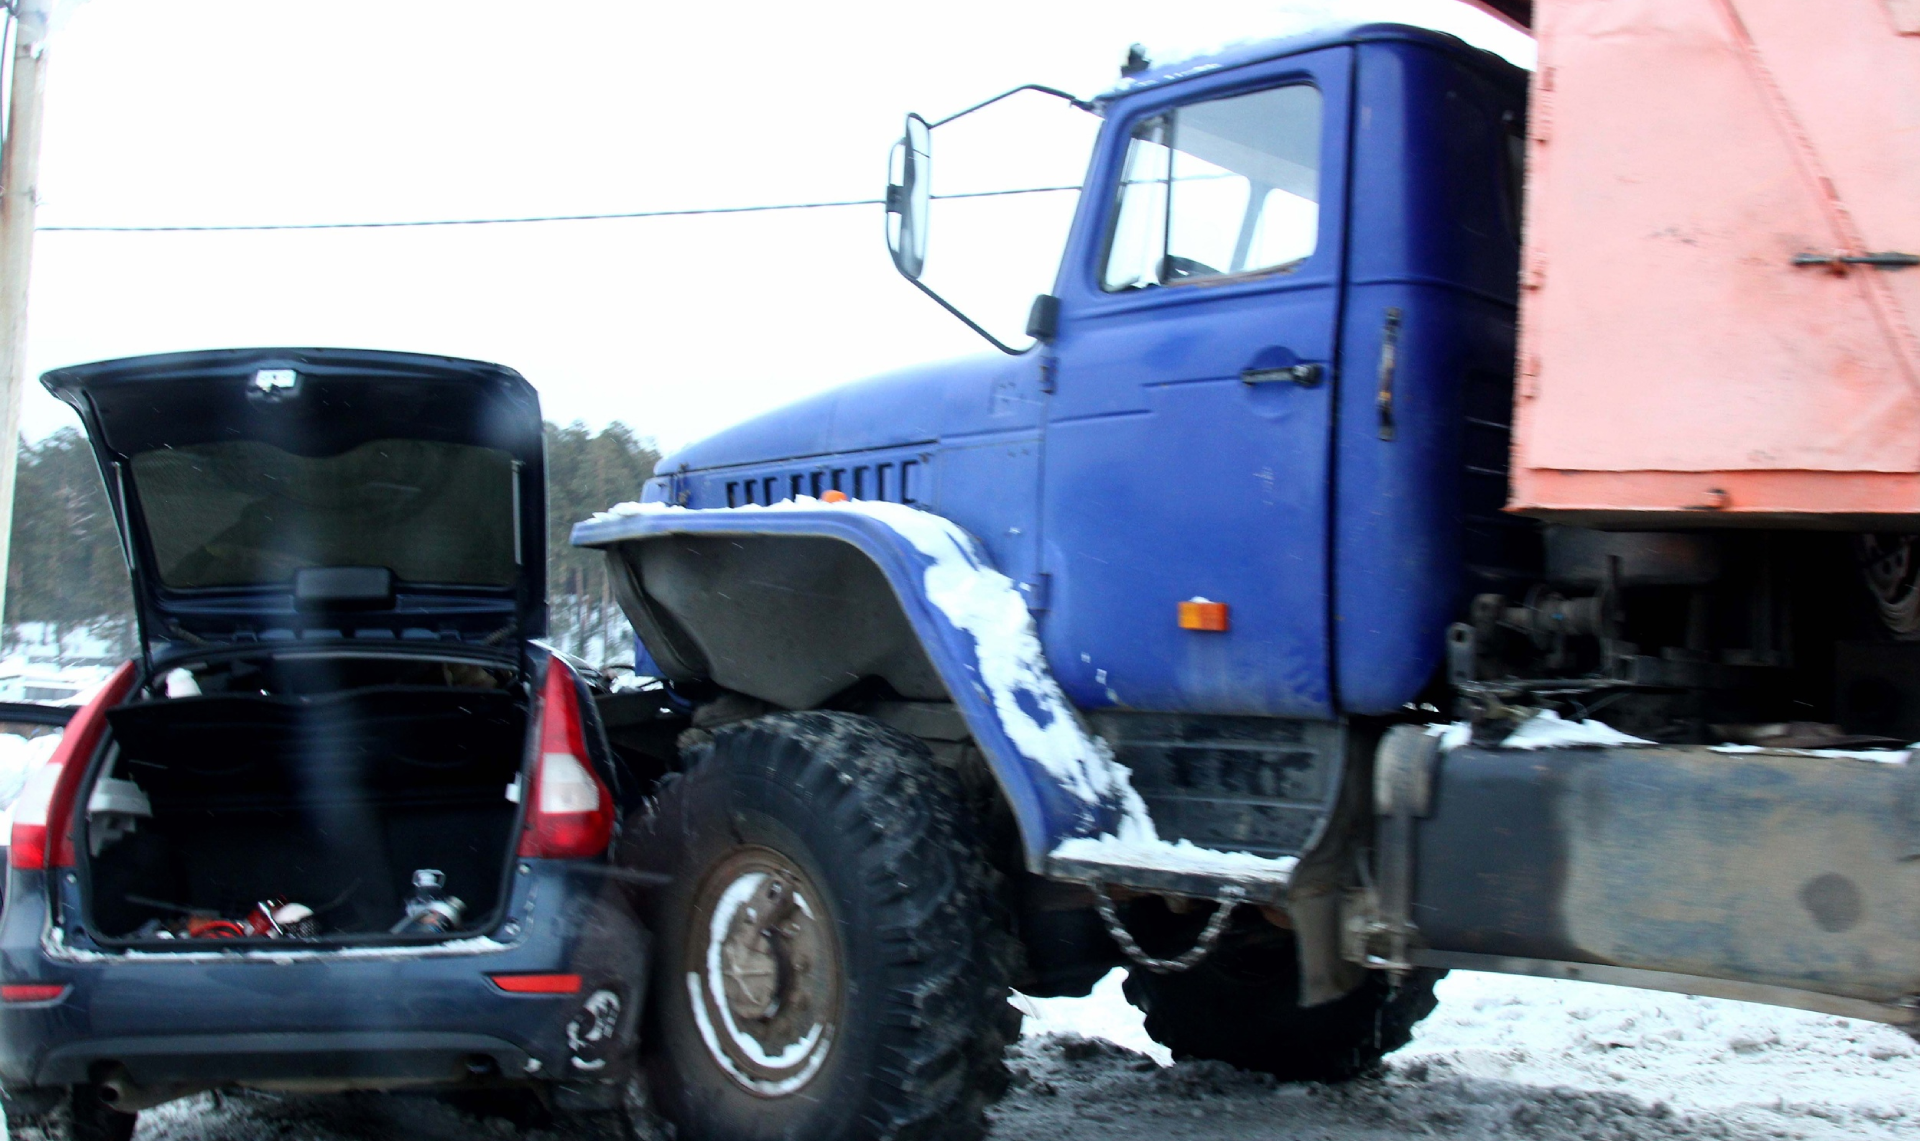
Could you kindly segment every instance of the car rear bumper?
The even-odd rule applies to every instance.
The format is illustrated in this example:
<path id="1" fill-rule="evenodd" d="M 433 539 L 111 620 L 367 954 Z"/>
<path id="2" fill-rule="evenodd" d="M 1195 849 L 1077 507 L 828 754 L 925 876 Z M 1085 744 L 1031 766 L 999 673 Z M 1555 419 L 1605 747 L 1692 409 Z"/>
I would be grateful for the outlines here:
<path id="1" fill-rule="evenodd" d="M 452 1032 L 388 1031 L 230 1033 L 89 1038 L 49 1050 L 36 1069 L 35 1085 L 63 1085 L 89 1081 L 107 1068 L 122 1074 L 134 1085 L 148 1087 L 233 1083 L 298 1087 L 344 1083 L 351 1086 L 448 1085 L 501 1076 L 527 1074 L 535 1057 L 520 1045 L 500 1036 Z"/>
<path id="2" fill-rule="evenodd" d="M 0 1082 L 13 1089 L 60 1085 L 114 1076 L 139 1087 L 269 1086 L 312 1090 L 497 1084 L 502 1081 L 621 1081 L 629 1074 L 646 976 L 647 940 L 618 881 L 576 864 L 529 861 L 500 932 L 514 931 L 512 939 L 472 938 L 428 946 L 279 951 L 118 954 L 65 948 L 45 941 L 44 895 L 19 889 L 0 924 L 0 975 L 6 983 L 63 984 L 66 993 L 49 1002 L 0 1005 Z M 502 991 L 490 975 L 579 974 L 577 994 L 524 994 Z"/>

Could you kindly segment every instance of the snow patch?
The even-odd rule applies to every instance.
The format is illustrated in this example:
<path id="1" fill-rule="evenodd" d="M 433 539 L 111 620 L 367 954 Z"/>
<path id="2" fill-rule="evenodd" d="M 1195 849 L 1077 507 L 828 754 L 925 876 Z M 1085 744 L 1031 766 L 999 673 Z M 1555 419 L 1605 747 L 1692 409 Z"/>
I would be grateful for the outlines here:
<path id="1" fill-rule="evenodd" d="M 1614 747 L 1652 745 L 1657 743 L 1626 734 L 1593 719 L 1570 723 L 1551 710 L 1542 710 L 1518 727 L 1496 747 L 1527 750 L 1578 747 Z M 1855 760 L 1898 765 L 1907 764 L 1915 751 L 1920 751 L 1920 742 L 1901 748 L 1879 749 L 1794 749 L 1742 744 L 1726 744 L 1707 746 L 1711 751 L 1724 754 L 1767 754 Z M 1450 724 L 1429 726 L 1426 733 L 1440 738 L 1440 749 L 1444 754 L 1471 743 L 1473 725 L 1464 721 Z"/>
<path id="2" fill-rule="evenodd" d="M 1037 763 L 1080 798 L 1092 805 L 1118 799 L 1128 813 L 1145 818 L 1145 806 L 1132 790 L 1126 769 L 1114 761 L 1105 743 L 1087 733 L 1051 673 L 1025 602 L 1012 579 L 977 561 L 972 537 L 947 519 L 903 505 L 882 502 L 854 501 L 837 506 L 862 513 L 884 523 L 932 561 L 922 577 L 925 596 L 954 627 L 973 637 L 980 678 L 1004 731 L 1022 755 Z"/>
<path id="3" fill-rule="evenodd" d="M 1549 748 L 1638 746 L 1655 744 L 1650 741 L 1623 733 L 1603 723 L 1589 719 L 1578 722 L 1565 721 L 1553 710 L 1541 710 L 1511 732 L 1499 747 L 1509 749 L 1533 750 Z"/>
<path id="4" fill-rule="evenodd" d="M 1850 750 L 1846 749 L 1798 749 L 1736 744 L 1709 745 L 1711 751 L 1726 754 L 1755 754 L 1759 753 L 1835 759 L 1852 759 L 1887 764 L 1902 765 L 1908 763 L 1913 751 L 1920 746 L 1911 745 L 1903 748 Z"/>
<path id="5" fill-rule="evenodd" d="M 1297 857 L 1268 858 L 1241 851 L 1222 851 L 1200 847 L 1184 839 L 1170 842 L 1156 837 L 1148 820 L 1144 835 L 1123 825 L 1123 834 L 1065 839 L 1053 849 L 1052 857 L 1121 868 L 1150 868 L 1155 870 L 1242 880 L 1287 881 L 1298 864 Z"/>
<path id="6" fill-rule="evenodd" d="M 1619 731 L 1601 722 L 1589 719 L 1577 722 L 1565 721 L 1553 710 L 1541 710 L 1510 733 L 1501 743 L 1502 748 L 1529 750 L 1549 748 L 1584 747 L 1608 747 L 1650 745 L 1655 743 Z"/>
<path id="7" fill-rule="evenodd" d="M 47 761 L 58 746 L 62 737 L 60 732 L 52 732 L 28 738 L 13 734 L 0 734 L 0 807 L 10 812 L 12 804 L 24 788 L 29 775 Z"/>
<path id="8" fill-rule="evenodd" d="M 1517 66 L 1531 70 L 1537 62 L 1537 49 L 1531 36 L 1468 4 L 1434 3 L 1429 0 L 1282 0 L 1259 9 L 1252 17 L 1247 10 L 1222 6 L 1218 13 L 1208 13 L 1206 5 L 1178 12 L 1179 18 L 1144 27 L 1140 36 L 1151 60 L 1148 82 L 1157 84 L 1222 66 L 1203 60 L 1257 45 L 1269 39 L 1307 35 L 1332 27 L 1378 22 L 1411 24 L 1451 34 L 1474 46 L 1498 54 Z M 1123 78 L 1113 90 L 1120 93 L 1142 85 L 1141 78 Z M 1160 76 L 1161 67 L 1174 69 L 1174 76 Z"/>
<path id="9" fill-rule="evenodd" d="M 1029 1038 L 1059 1035 L 1104 1040 L 1148 1056 L 1162 1066 L 1172 1065 L 1171 1050 L 1152 1040 L 1145 1030 L 1142 1013 L 1127 1001 L 1122 989 L 1127 973 L 1126 968 L 1115 968 L 1099 981 L 1087 996 L 1040 998 L 1015 992 L 1008 1001 L 1024 1016 L 1022 1035 Z"/>
<path id="10" fill-rule="evenodd" d="M 1504 741 L 1492 747 L 1525 750 L 1580 747 L 1611 747 L 1649 745 L 1653 742 L 1623 733 L 1601 722 L 1590 720 L 1569 723 L 1552 710 L 1541 710 L 1511 731 Z M 1432 725 L 1427 728 L 1428 735 L 1440 737 L 1440 752 L 1449 752 L 1472 743 L 1473 723 L 1463 721 L 1445 725 Z"/>

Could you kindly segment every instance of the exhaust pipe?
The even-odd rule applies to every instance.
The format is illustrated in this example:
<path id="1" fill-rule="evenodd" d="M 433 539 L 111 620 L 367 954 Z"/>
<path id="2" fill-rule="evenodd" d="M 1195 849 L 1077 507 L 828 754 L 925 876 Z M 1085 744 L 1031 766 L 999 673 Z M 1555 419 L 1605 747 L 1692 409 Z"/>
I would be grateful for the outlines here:
<path id="1" fill-rule="evenodd" d="M 116 1065 L 105 1072 L 96 1082 L 98 1096 L 103 1103 L 118 1112 L 131 1113 L 152 1108 L 170 1101 L 202 1092 L 209 1087 L 172 1084 L 149 1086 L 136 1082 L 123 1066 Z"/>
<path id="2" fill-rule="evenodd" d="M 98 1084 L 100 1101 L 117 1110 L 126 1111 L 130 1100 L 137 1099 L 137 1088 L 123 1068 L 117 1068 L 108 1074 Z"/>

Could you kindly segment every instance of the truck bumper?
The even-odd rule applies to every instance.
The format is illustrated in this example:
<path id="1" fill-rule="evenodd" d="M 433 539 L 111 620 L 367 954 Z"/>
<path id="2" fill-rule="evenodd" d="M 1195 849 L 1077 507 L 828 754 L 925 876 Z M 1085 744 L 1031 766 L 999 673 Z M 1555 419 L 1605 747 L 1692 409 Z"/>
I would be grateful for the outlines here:
<path id="1" fill-rule="evenodd" d="M 1412 828 L 1411 962 L 1585 979 L 1794 1005 L 1898 1023 L 1915 1021 L 1914 996 L 1920 995 L 1920 766 L 1856 755 L 1695 747 L 1510 750 L 1467 747 L 1436 757 L 1431 798 Z"/>

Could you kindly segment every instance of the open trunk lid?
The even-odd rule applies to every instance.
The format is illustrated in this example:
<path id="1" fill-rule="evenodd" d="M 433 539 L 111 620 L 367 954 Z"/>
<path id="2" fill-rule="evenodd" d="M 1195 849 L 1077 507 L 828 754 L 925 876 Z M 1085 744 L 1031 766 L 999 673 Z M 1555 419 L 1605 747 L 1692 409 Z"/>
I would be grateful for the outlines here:
<path id="1" fill-rule="evenodd" d="M 80 414 L 96 453 L 128 558 L 142 640 L 150 661 L 211 644 L 293 640 L 459 641 L 516 656 L 522 640 L 545 634 L 543 424 L 535 392 L 518 373 L 498 365 L 445 357 L 365 350 L 268 348 L 206 351 L 121 359 L 54 370 L 42 384 Z"/>

